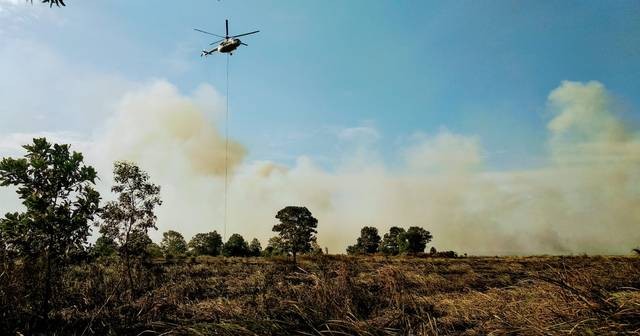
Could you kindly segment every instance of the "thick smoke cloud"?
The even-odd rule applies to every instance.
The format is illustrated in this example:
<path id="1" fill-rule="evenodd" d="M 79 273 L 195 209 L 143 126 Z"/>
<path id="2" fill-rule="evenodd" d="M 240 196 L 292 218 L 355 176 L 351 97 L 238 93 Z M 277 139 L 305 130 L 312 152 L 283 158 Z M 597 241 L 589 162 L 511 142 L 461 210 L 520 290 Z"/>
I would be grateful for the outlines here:
<path id="1" fill-rule="evenodd" d="M 391 226 L 422 226 L 433 232 L 436 247 L 474 254 L 625 253 L 640 243 L 640 140 L 637 132 L 617 115 L 612 97 L 601 83 L 564 82 L 547 96 L 551 117 L 548 126 L 548 157 L 544 166 L 522 170 L 496 171 L 488 168 L 480 138 L 453 133 L 445 129 L 432 134 L 416 133 L 398 151 L 397 163 L 391 166 L 381 159 L 378 147 L 383 138 L 372 123 L 344 130 L 334 138 L 347 149 L 336 167 L 328 172 L 309 157 L 301 157 L 290 167 L 267 161 L 245 161 L 247 149 L 234 140 L 230 144 L 229 218 L 227 236 L 235 232 L 265 241 L 270 237 L 276 211 L 287 205 L 306 205 L 319 220 L 319 242 L 333 253 L 343 252 L 346 245 L 353 242 L 362 226 L 371 225 L 385 231 Z M 82 146 L 89 160 L 99 168 L 104 196 L 108 195 L 112 161 L 123 159 L 135 161 L 151 174 L 153 180 L 162 186 L 163 204 L 159 211 L 159 231 L 152 237 L 158 239 L 162 231 L 173 229 L 183 232 L 187 238 L 198 232 L 223 229 L 225 143 L 216 121 L 223 111 L 223 99 L 209 86 L 203 86 L 190 95 L 184 95 L 166 81 L 157 81 L 130 91 L 122 100 L 104 128 Z"/>

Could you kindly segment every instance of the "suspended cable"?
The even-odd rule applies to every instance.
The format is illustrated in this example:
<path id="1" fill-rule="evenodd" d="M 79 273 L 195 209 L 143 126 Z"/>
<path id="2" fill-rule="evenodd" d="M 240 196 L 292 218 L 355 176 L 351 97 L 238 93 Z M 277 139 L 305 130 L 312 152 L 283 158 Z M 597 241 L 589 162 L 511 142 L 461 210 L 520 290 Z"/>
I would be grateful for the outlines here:
<path id="1" fill-rule="evenodd" d="M 225 170 L 224 203 L 224 216 L 223 241 L 226 241 L 226 232 L 228 216 L 228 168 L 229 146 L 229 54 L 227 54 L 226 65 L 226 104 L 225 127 Z"/>

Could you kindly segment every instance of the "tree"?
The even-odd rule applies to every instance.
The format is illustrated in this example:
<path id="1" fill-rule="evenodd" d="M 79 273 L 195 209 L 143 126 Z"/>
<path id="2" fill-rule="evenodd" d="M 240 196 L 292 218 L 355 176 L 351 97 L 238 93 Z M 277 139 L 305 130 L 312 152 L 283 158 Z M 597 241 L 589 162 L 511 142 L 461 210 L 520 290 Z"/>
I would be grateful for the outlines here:
<path id="1" fill-rule="evenodd" d="M 178 232 L 173 230 L 168 231 L 163 233 L 163 238 L 161 242 L 160 246 L 165 256 L 169 255 L 173 255 L 175 256 L 180 255 L 184 255 L 187 251 L 187 244 L 182 234 Z"/>
<path id="2" fill-rule="evenodd" d="M 382 241 L 381 241 L 379 250 L 386 255 L 396 255 L 400 253 L 400 248 L 402 236 L 406 231 L 402 228 L 395 226 L 390 228 L 388 233 L 384 234 Z"/>
<path id="3" fill-rule="evenodd" d="M 357 240 L 356 244 L 347 248 L 348 254 L 372 254 L 377 252 L 380 244 L 381 239 L 378 233 L 377 228 L 373 227 L 368 227 L 366 226 L 361 229 L 360 237 Z"/>
<path id="4" fill-rule="evenodd" d="M 420 227 L 412 226 L 405 233 L 401 234 L 400 241 L 401 242 L 400 249 L 401 252 L 415 253 L 422 252 L 425 250 L 427 243 L 431 241 L 433 237 L 430 232 Z"/>
<path id="5" fill-rule="evenodd" d="M 284 244 L 282 240 L 279 236 L 274 236 L 269 239 L 267 247 L 263 250 L 263 255 L 269 257 L 274 256 L 278 256 L 283 255 L 287 253 L 285 250 Z"/>
<path id="6" fill-rule="evenodd" d="M 262 248 L 260 243 L 258 239 L 256 238 L 255 238 L 250 242 L 249 247 L 249 255 L 254 257 L 258 257 L 260 256 L 262 252 Z"/>
<path id="7" fill-rule="evenodd" d="M 103 234 L 114 240 L 120 247 L 119 253 L 125 260 L 129 287 L 133 296 L 132 263 L 131 256 L 138 256 L 145 251 L 149 242 L 147 233 L 150 228 L 157 229 L 156 222 L 155 207 L 162 204 L 160 197 L 160 187 L 149 182 L 149 175 L 134 164 L 126 161 L 119 161 L 114 163 L 114 185 L 110 190 L 117 194 L 117 200 L 108 202 L 103 209 L 101 216 L 103 220 L 100 230 Z"/>
<path id="8" fill-rule="evenodd" d="M 144 252 L 147 257 L 152 258 L 159 258 L 163 256 L 163 254 L 162 250 L 159 245 L 153 242 L 150 242 L 150 243 L 146 245 L 145 252 Z"/>
<path id="9" fill-rule="evenodd" d="M 311 248 L 311 243 L 315 236 L 318 221 L 306 207 L 292 206 L 287 206 L 278 212 L 275 217 L 280 220 L 279 224 L 274 225 L 272 231 L 278 232 L 283 244 L 285 251 L 293 253 L 293 262 L 296 263 L 296 256 L 298 252 L 308 252 Z"/>
<path id="10" fill-rule="evenodd" d="M 314 238 L 311 243 L 311 247 L 310 254 L 314 256 L 318 256 L 323 254 L 323 250 L 322 248 L 317 241 L 317 240 L 314 236 Z"/>
<path id="11" fill-rule="evenodd" d="M 222 242 L 222 237 L 215 231 L 207 233 L 199 233 L 194 236 L 190 241 L 188 245 L 191 250 L 196 255 L 203 255 L 216 256 L 220 254 L 223 243 Z"/>
<path id="12" fill-rule="evenodd" d="M 116 243 L 112 238 L 101 235 L 96 241 L 94 247 L 93 245 L 92 254 L 97 257 L 106 257 L 111 256 L 117 253 L 117 249 L 118 247 Z"/>
<path id="13" fill-rule="evenodd" d="M 68 265 L 71 255 L 80 250 L 84 250 L 90 230 L 89 223 L 99 211 L 100 194 L 93 188 L 97 174 L 93 167 L 83 165 L 83 154 L 69 151 L 69 145 L 50 144 L 45 138 L 33 139 L 33 144 L 22 146 L 27 152 L 24 159 L 4 158 L 0 162 L 0 186 L 17 186 L 17 193 L 25 208 L 24 212 L 7 213 L 0 221 L 0 229 L 6 249 L 23 258 L 23 262 L 33 265 L 43 265 L 39 272 L 44 275 L 44 284 L 36 280 L 34 285 L 42 287 L 41 315 L 47 324 L 53 285 L 57 283 L 64 268 Z"/>
<path id="14" fill-rule="evenodd" d="M 243 237 L 239 234 L 234 234 L 230 236 L 228 241 L 223 245 L 222 252 L 223 255 L 229 257 L 243 257 L 249 255 L 249 247 L 247 243 Z"/>

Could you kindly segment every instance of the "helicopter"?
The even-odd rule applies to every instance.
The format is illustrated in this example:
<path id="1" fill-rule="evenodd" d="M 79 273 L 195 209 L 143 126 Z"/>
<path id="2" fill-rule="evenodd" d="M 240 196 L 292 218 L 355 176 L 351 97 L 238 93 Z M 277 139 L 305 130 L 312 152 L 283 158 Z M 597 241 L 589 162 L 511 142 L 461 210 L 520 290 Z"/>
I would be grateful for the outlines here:
<path id="1" fill-rule="evenodd" d="M 238 37 L 254 34 L 259 32 L 259 30 L 237 35 L 229 36 L 228 20 L 225 20 L 226 32 L 225 36 L 214 34 L 200 29 L 192 28 L 196 31 L 218 37 L 223 39 L 213 42 L 209 44 L 212 45 L 218 44 L 217 46 L 209 50 L 202 50 L 201 56 L 208 56 L 217 51 L 221 53 L 228 53 L 233 56 L 233 51 L 237 49 L 241 45 L 248 46 L 247 44 L 242 42 Z"/>

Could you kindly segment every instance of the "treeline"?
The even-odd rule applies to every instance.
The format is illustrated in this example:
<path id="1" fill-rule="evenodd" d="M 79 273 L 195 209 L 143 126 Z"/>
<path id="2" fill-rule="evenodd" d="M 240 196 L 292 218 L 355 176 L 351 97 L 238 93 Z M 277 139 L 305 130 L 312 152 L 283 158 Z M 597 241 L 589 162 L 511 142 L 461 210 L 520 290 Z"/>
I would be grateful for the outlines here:
<path id="1" fill-rule="evenodd" d="M 406 230 L 400 227 L 394 226 L 390 228 L 388 233 L 385 233 L 383 237 L 380 236 L 377 228 L 366 226 L 361 229 L 360 234 L 355 244 L 347 247 L 346 252 L 351 255 L 367 255 L 380 253 L 386 256 L 404 254 L 419 254 L 424 253 L 428 243 L 433 239 L 433 235 L 422 227 L 412 226 Z M 453 251 L 445 251 L 439 252 L 432 246 L 429 253 L 430 256 L 452 258 L 458 257 L 457 253 Z"/>
<path id="2" fill-rule="evenodd" d="M 239 234 L 232 234 L 225 243 L 217 231 L 195 234 L 188 243 L 180 232 L 171 230 L 163 233 L 161 244 L 154 243 L 149 236 L 149 230 L 157 230 L 156 208 L 162 205 L 160 186 L 152 183 L 149 175 L 134 163 L 123 161 L 114 162 L 112 200 L 101 205 L 101 194 L 94 188 L 98 175 L 94 168 L 84 164 L 83 154 L 70 150 L 69 145 L 51 144 L 44 138 L 37 138 L 31 144 L 23 146 L 27 154 L 21 158 L 3 158 L 0 162 L 0 186 L 13 187 L 25 210 L 8 213 L 0 221 L 0 277 L 13 280 L 0 282 L 0 332 L 16 325 L 26 325 L 25 330 L 46 331 L 51 313 L 63 299 L 56 294 L 62 292 L 64 276 L 71 272 L 72 266 L 92 262 L 100 258 L 114 261 L 115 268 L 121 275 L 125 295 L 132 301 L 148 290 L 141 282 L 153 265 L 153 259 L 192 256 L 264 257 L 281 256 L 291 257 L 294 265 L 299 254 L 319 255 L 323 252 L 316 239 L 318 221 L 306 207 L 288 206 L 278 211 L 275 217 L 279 222 L 271 228 L 275 234 L 264 249 L 258 239 L 247 240 Z M 401 228 L 393 227 L 381 239 L 376 228 L 364 227 L 355 245 L 347 247 L 348 254 L 366 254 L 381 253 L 389 255 L 420 253 L 433 238 L 430 232 L 420 227 Z M 93 245 L 87 242 L 93 228 L 97 228 L 99 236 Z M 16 297 L 26 302 L 23 306 L 14 304 Z"/>
<path id="3" fill-rule="evenodd" d="M 157 244 L 147 237 L 142 240 L 144 248 L 138 250 L 136 256 L 140 258 L 164 258 L 168 259 L 184 257 L 210 256 L 241 257 L 261 257 L 288 256 L 290 252 L 280 236 L 275 236 L 268 240 L 268 245 L 263 249 L 259 239 L 254 238 L 249 242 L 241 235 L 236 233 L 232 234 L 227 241 L 223 242 L 222 236 L 216 231 L 196 234 L 188 243 L 180 232 L 170 230 L 164 233 L 160 244 Z M 117 255 L 123 249 L 112 238 L 103 235 L 98 238 L 94 245 L 88 246 L 87 252 L 90 257 L 108 257 Z M 300 252 L 315 255 L 324 254 L 315 237 L 311 242 L 309 249 Z"/>
<path id="4" fill-rule="evenodd" d="M 289 206 L 279 211 L 275 216 L 280 222 L 272 227 L 278 235 L 271 239 L 263 252 L 257 238 L 248 243 L 238 234 L 234 234 L 223 245 L 219 234 L 215 232 L 198 234 L 187 244 L 181 234 L 175 231 L 164 232 L 160 246 L 153 243 L 148 235 L 149 230 L 157 229 L 155 209 L 162 204 L 159 186 L 152 183 L 148 174 L 131 162 L 115 162 L 114 167 L 114 184 L 111 189 L 116 199 L 100 206 L 101 196 L 95 189 L 97 173 L 93 167 L 84 164 L 82 153 L 70 151 L 70 145 L 51 144 L 44 138 L 37 138 L 31 144 L 23 146 L 27 153 L 23 158 L 3 158 L 0 162 L 0 186 L 12 186 L 21 200 L 25 211 L 8 213 L 0 221 L 0 301 L 0 334 L 20 324 L 24 330 L 47 332 L 49 326 L 50 316 L 63 298 L 56 295 L 65 287 L 62 280 L 73 266 L 103 255 L 118 255 L 121 261 L 116 269 L 121 269 L 130 300 L 139 296 L 143 290 L 134 280 L 134 274 L 147 274 L 143 268 L 152 266 L 147 259 L 161 254 L 167 257 L 189 253 L 196 255 L 252 256 L 285 254 L 292 255 L 295 264 L 297 254 L 320 250 L 316 243 L 317 221 L 306 207 Z M 87 244 L 93 226 L 98 228 L 100 236 L 94 245 Z M 26 301 L 21 305 L 14 304 L 18 300 Z"/>

